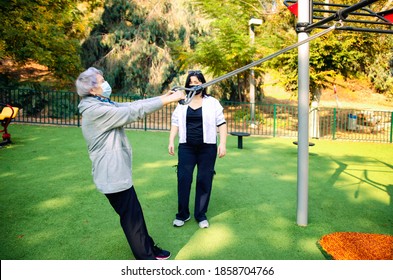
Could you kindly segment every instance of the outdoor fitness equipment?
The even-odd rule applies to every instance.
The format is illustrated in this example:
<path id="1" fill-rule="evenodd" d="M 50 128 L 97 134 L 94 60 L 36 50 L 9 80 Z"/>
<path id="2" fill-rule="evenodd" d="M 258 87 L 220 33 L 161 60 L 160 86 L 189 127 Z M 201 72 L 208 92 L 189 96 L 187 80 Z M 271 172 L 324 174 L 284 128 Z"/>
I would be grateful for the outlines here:
<path id="1" fill-rule="evenodd" d="M 306 31 L 310 31 L 315 28 L 324 29 L 329 27 L 324 24 L 334 20 L 339 20 L 346 24 L 336 30 L 354 31 L 393 34 L 392 26 L 393 20 L 393 9 L 380 12 L 375 12 L 365 6 L 381 0 L 372 0 L 367 2 L 363 1 L 353 5 L 338 4 L 327 2 L 322 2 L 310 1 L 310 14 L 309 23 L 305 28 Z M 296 16 L 298 16 L 298 0 L 285 0 L 284 5 Z M 371 26 L 377 26 L 382 28 L 368 28 L 348 25 L 353 23 Z M 317 21 L 313 23 L 314 19 Z"/>
<path id="2" fill-rule="evenodd" d="M 175 87 L 174 90 L 182 90 L 186 91 L 186 99 L 181 103 L 186 104 L 190 103 L 196 92 L 209 86 L 247 70 L 283 53 L 298 47 L 298 144 L 297 199 L 297 224 L 301 226 L 306 226 L 308 222 L 308 197 L 309 129 L 308 117 L 309 113 L 309 46 L 307 43 L 335 29 L 340 30 L 364 32 L 384 33 L 393 34 L 392 26 L 393 16 L 393 9 L 375 13 L 365 7 L 381 0 L 363 0 L 353 5 L 334 4 L 314 2 L 311 0 L 304 0 L 292 1 L 288 0 L 283 3 L 296 3 L 296 6 L 287 7 L 298 17 L 296 29 L 298 36 L 298 42 L 273 54 L 249 64 L 215 79 L 196 87 L 191 88 Z M 382 26 L 387 29 L 360 28 L 357 26 L 344 26 L 344 22 L 349 23 L 364 24 L 378 26 Z M 337 7 L 342 9 L 336 10 L 324 9 L 322 12 L 317 9 L 313 9 L 314 5 L 320 5 L 330 7 Z M 312 36 L 307 34 L 315 28 L 320 28 L 325 30 Z M 377 17 L 376 21 L 365 20 L 363 17 Z M 333 21 L 338 22 L 329 27 L 324 24 Z M 334 13 L 330 16 L 324 17 L 323 13 Z M 352 17 L 359 17 L 362 19 L 352 19 Z M 322 16 L 318 16 L 317 12 L 321 12 Z M 314 18 L 317 22 L 313 23 Z"/>
<path id="3" fill-rule="evenodd" d="M 3 132 L 2 137 L 3 141 L 1 143 L 0 141 L 0 146 L 4 146 L 11 143 L 11 134 L 9 134 L 7 130 L 8 126 L 12 120 L 13 119 L 17 116 L 19 109 L 18 107 L 14 107 L 8 104 L 6 104 L 0 103 L 0 105 L 4 107 L 3 108 L 0 114 L 0 118 L 1 126 L 3 126 L 3 128 L 0 132 Z"/>
<path id="4" fill-rule="evenodd" d="M 195 86 L 191 88 L 187 88 L 178 86 L 172 88 L 173 91 L 182 90 L 186 91 L 186 97 L 184 100 L 180 100 L 179 103 L 184 105 L 189 104 L 197 92 L 212 85 L 229 78 L 247 70 L 251 68 L 269 60 L 279 55 L 284 53 L 297 47 L 313 40 L 328 33 L 333 30 L 338 26 L 342 26 L 342 22 L 338 22 L 333 25 L 327 29 L 299 42 L 289 46 L 277 52 L 267 56 L 259 60 L 253 62 L 249 64 L 237 69 L 217 78 L 205 83 L 201 85 Z"/>
<path id="5" fill-rule="evenodd" d="M 309 13 L 308 18 L 309 22 L 298 22 L 296 29 L 298 33 L 311 31 L 315 28 L 326 29 L 326 30 L 309 37 L 279 51 L 261 59 L 251 63 L 217 78 L 198 86 L 190 88 L 186 88 L 178 86 L 173 87 L 172 90 L 182 90 L 186 92 L 186 98 L 178 102 L 181 104 L 189 104 L 198 91 L 245 71 L 251 68 L 269 60 L 277 56 L 309 42 L 334 30 L 356 31 L 393 34 L 393 9 L 391 9 L 377 13 L 365 7 L 381 0 L 363 0 L 356 4 L 352 5 L 337 4 L 321 2 L 315 2 L 311 0 L 306 0 L 309 5 Z M 285 0 L 284 3 L 293 14 L 297 16 L 299 13 L 298 0 Z M 344 23 L 348 23 L 367 24 L 377 26 L 382 26 L 386 29 L 378 29 L 364 28 L 349 26 L 345 26 Z M 325 24 L 332 21 L 337 21 L 333 26 L 326 26 Z M 363 19 L 371 17 L 377 18 L 373 21 Z M 326 7 L 341 8 L 337 10 L 326 9 Z M 323 17 L 322 14 L 333 14 L 327 17 Z M 359 17 L 362 19 L 354 19 L 354 17 Z M 313 23 L 313 19 L 318 21 Z M 293 3 L 291 6 L 289 3 Z M 301 10 L 305 10 L 303 7 Z M 361 12 L 355 12 L 359 10 Z"/>
<path id="6" fill-rule="evenodd" d="M 176 86 L 172 88 L 173 91 L 182 90 L 189 93 L 186 93 L 185 99 L 180 100 L 179 103 L 183 105 L 189 104 L 193 98 L 197 93 L 203 89 L 202 87 L 198 85 L 191 88 L 187 88 Z"/>
<path id="7" fill-rule="evenodd" d="M 298 130 L 297 185 L 297 224 L 305 227 L 308 223 L 308 192 L 309 164 L 309 102 L 309 52 L 310 54 L 308 43 L 298 47 Z M 315 23 L 312 22 L 313 18 L 313 0 L 298 0 L 298 19 L 296 31 L 298 32 L 298 40 L 300 41 L 308 37 L 308 32 L 317 27 L 325 28 L 324 24 L 330 21 L 335 20 L 350 22 L 348 18 L 363 16 L 364 13 L 356 12 L 380 0 L 363 0 L 356 4 L 350 6 L 346 6 L 342 9 L 335 11 L 333 15 L 322 19 Z M 347 29 L 353 31 L 363 31 L 381 33 L 381 29 L 374 29 L 362 30 L 355 26 Z M 368 24 L 369 22 L 362 19 L 356 21 L 357 24 Z M 387 33 L 393 34 L 391 23 Z M 379 26 L 380 21 L 376 21 L 373 25 Z"/>

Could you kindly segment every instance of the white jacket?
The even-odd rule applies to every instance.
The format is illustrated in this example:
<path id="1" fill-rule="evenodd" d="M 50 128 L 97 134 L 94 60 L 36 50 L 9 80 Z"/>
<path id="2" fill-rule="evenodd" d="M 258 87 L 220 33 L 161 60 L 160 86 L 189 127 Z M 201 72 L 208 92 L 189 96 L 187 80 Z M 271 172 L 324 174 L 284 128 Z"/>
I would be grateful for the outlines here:
<path id="1" fill-rule="evenodd" d="M 211 96 L 205 96 L 202 101 L 202 109 L 203 131 L 203 142 L 207 144 L 217 144 L 217 127 L 221 125 L 226 123 L 226 121 L 223 112 L 223 108 L 217 99 Z M 186 117 L 187 113 L 188 105 L 182 105 L 178 104 L 175 110 L 172 115 L 172 125 L 179 127 L 179 143 L 187 143 L 186 134 Z"/>

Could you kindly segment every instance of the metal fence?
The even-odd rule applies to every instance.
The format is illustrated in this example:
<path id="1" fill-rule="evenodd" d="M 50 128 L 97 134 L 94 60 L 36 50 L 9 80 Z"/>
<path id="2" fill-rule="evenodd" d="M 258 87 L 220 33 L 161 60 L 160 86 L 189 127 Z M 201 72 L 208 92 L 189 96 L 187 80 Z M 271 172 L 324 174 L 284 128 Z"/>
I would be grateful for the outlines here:
<path id="1" fill-rule="evenodd" d="M 310 138 L 316 138 L 337 140 L 366 141 L 392 143 L 393 139 L 393 111 L 382 111 L 334 108 L 313 108 L 309 115 Z M 0 102 L 7 103 L 20 108 L 19 113 L 14 122 L 23 123 L 80 126 L 82 121 L 77 108 L 80 99 L 77 94 L 70 92 L 25 90 L 19 89 L 0 89 Z M 298 129 L 298 113 L 297 106 L 288 105 L 256 103 L 256 104 L 234 102 L 221 102 L 224 107 L 224 112 L 227 122 L 229 132 L 247 132 L 254 135 L 277 137 L 297 137 Z M 170 131 L 171 115 L 177 104 L 170 104 L 138 121 L 127 125 L 127 129 L 154 130 Z M 130 102 L 141 98 L 137 96 L 125 95 L 118 96 L 113 95 L 113 100 L 117 102 Z"/>
<path id="2" fill-rule="evenodd" d="M 366 141 L 392 143 L 393 121 L 393 111 L 381 111 L 337 108 L 315 108 L 310 110 L 309 119 L 309 134 L 310 138 L 332 139 L 359 141 Z M 255 104 L 253 118 L 251 117 L 252 107 L 249 103 L 224 103 L 228 126 L 229 131 L 247 132 L 253 135 L 263 135 L 277 137 L 297 137 L 298 129 L 298 113 L 297 106 L 270 104 Z"/>

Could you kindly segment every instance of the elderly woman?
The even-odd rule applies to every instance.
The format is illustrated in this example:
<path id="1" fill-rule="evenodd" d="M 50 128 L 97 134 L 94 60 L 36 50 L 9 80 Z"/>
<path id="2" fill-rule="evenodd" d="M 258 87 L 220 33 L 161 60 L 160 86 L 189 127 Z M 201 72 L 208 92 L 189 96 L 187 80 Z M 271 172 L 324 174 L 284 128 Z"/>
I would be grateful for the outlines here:
<path id="1" fill-rule="evenodd" d="M 120 217 L 120 223 L 134 256 L 138 260 L 167 259 L 171 256 L 169 252 L 158 247 L 148 233 L 142 210 L 133 186 L 132 173 L 132 153 L 130 144 L 124 130 L 123 126 L 136 120 L 163 107 L 164 105 L 184 99 L 184 93 L 171 91 L 161 96 L 133 102 L 117 103 L 110 100 L 111 86 L 105 81 L 102 71 L 91 67 L 79 75 L 76 81 L 77 94 L 82 97 L 78 107 L 82 117 L 82 133 L 87 143 L 89 156 L 92 163 L 92 173 L 94 182 L 98 190 L 106 196 L 113 208 Z"/>

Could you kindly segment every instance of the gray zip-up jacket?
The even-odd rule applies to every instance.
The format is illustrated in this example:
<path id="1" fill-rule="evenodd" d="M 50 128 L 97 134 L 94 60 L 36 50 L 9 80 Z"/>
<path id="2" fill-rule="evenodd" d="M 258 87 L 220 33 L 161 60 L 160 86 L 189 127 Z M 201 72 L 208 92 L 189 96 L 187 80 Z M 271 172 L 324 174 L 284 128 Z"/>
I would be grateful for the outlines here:
<path id="1" fill-rule="evenodd" d="M 121 103 L 111 102 L 103 102 L 92 96 L 87 96 L 82 99 L 78 106 L 79 110 L 82 115 L 82 133 L 87 143 L 89 156 L 92 162 L 92 172 L 94 183 L 99 191 L 106 194 L 119 192 L 128 189 L 133 186 L 132 175 L 132 149 L 124 130 L 123 126 L 144 117 L 145 115 L 153 112 L 163 107 L 160 97 L 155 97 L 138 101 Z"/>

